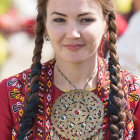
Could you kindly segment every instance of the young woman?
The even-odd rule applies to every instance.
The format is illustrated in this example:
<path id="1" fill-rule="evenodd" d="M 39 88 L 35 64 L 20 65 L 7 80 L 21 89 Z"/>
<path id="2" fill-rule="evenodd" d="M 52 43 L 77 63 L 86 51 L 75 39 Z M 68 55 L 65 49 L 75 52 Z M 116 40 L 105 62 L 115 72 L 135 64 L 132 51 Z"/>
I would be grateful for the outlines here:
<path id="1" fill-rule="evenodd" d="M 2 81 L 0 87 L 0 131 L 0 139 L 4 140 L 11 139 L 12 134 L 12 139 L 21 140 L 27 139 L 31 140 L 68 139 L 79 140 L 94 139 L 99 140 L 103 139 L 106 140 L 133 139 L 138 140 L 140 136 L 139 131 L 139 122 L 140 110 L 139 106 L 140 84 L 140 80 L 132 74 L 124 70 L 120 70 L 116 48 L 116 34 L 117 28 L 115 22 L 115 17 L 113 3 L 112 5 L 113 0 L 51 0 L 38 0 L 38 14 L 37 16 L 35 48 L 34 52 L 33 61 L 31 68 L 19 74 Z M 44 37 L 48 40 L 50 40 L 55 52 L 55 58 L 43 64 L 40 63 L 41 57 L 41 53 Z M 108 62 L 98 56 L 97 50 L 107 38 L 109 42 L 110 57 Z"/>

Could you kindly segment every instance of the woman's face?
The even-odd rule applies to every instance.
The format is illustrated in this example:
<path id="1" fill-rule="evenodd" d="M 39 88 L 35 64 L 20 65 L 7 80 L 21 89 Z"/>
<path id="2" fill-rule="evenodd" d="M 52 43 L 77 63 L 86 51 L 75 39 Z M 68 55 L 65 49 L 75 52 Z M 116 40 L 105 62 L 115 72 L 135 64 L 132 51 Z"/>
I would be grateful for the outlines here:
<path id="1" fill-rule="evenodd" d="M 47 6 L 47 20 L 46 22 L 47 32 L 49 36 L 52 46 L 54 49 L 56 56 L 57 59 L 62 59 L 66 61 L 73 62 L 80 62 L 88 59 L 95 56 L 96 53 L 101 41 L 102 36 L 106 33 L 107 28 L 106 21 L 104 18 L 100 4 L 95 0 L 49 0 Z"/>

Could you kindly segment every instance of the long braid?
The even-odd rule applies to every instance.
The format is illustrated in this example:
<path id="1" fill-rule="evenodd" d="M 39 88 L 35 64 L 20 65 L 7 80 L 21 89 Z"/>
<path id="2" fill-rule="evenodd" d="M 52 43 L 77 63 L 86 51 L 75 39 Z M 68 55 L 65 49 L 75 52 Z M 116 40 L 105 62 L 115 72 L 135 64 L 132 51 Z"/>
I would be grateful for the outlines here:
<path id="1" fill-rule="evenodd" d="M 126 118 L 125 104 L 124 95 L 123 90 L 122 92 L 122 87 L 120 71 L 120 67 L 118 61 L 119 60 L 116 48 L 116 46 L 117 34 L 116 36 L 117 29 L 115 21 L 115 16 L 114 12 L 110 12 L 109 17 L 108 23 L 109 29 L 109 55 L 110 53 L 109 62 L 109 67 L 108 69 L 110 73 L 110 82 L 111 80 L 110 86 L 111 92 L 110 90 L 109 100 L 109 104 L 110 122 L 109 126 L 110 130 L 110 139 L 113 140 L 117 140 L 123 137 L 124 127 L 125 122 Z"/>
<path id="2" fill-rule="evenodd" d="M 38 93 L 37 92 L 39 88 L 39 81 L 41 70 L 41 56 L 43 43 L 43 39 L 45 31 L 45 20 L 44 18 L 46 17 L 44 9 L 43 10 L 45 0 L 39 0 L 38 3 L 38 14 L 36 20 L 36 26 L 35 31 L 36 35 L 35 42 L 35 47 L 33 56 L 32 61 L 33 62 L 31 68 L 31 89 L 26 98 L 24 113 L 21 121 L 21 125 L 19 131 L 19 133 L 17 137 L 17 140 L 24 140 L 35 118 L 35 110 L 36 110 L 38 105 L 40 102 L 38 97 Z"/>

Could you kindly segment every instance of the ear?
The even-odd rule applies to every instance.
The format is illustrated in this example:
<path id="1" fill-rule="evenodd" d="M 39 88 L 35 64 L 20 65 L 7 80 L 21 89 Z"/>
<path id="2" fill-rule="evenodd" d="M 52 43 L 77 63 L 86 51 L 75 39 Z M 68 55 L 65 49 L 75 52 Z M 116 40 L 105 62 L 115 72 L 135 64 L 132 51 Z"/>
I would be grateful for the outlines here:
<path id="1" fill-rule="evenodd" d="M 48 34 L 47 27 L 45 25 L 45 35 Z"/>
<path id="2" fill-rule="evenodd" d="M 45 26 L 45 31 L 44 36 L 46 41 L 50 41 L 50 40 L 47 29 Z"/>
<path id="3" fill-rule="evenodd" d="M 44 32 L 45 39 L 47 36 L 47 40 L 49 40 L 48 37 L 49 39 L 48 30 L 47 32 L 47 27 L 45 27 L 45 34 Z"/>

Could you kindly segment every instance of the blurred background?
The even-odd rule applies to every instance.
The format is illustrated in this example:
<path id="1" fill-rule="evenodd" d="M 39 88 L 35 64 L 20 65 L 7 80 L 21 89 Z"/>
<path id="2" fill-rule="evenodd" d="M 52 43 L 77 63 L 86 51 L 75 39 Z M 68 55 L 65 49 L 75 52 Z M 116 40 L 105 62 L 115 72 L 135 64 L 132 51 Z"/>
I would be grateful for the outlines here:
<path id="1" fill-rule="evenodd" d="M 34 34 L 35 18 L 37 13 L 36 8 L 37 0 L 0 0 L 0 81 L 11 76 L 23 71 L 31 66 L 34 46 Z M 134 73 L 139 75 L 140 73 L 140 62 L 136 62 L 139 58 L 140 60 L 139 53 L 139 49 L 140 47 L 138 43 L 137 46 L 137 50 L 133 43 L 131 44 L 131 48 L 128 53 L 127 51 L 127 45 L 122 41 L 126 42 L 127 39 L 123 39 L 123 35 L 124 37 L 127 31 L 128 32 L 129 27 L 129 23 L 132 17 L 135 13 L 138 13 L 140 8 L 136 10 L 136 8 L 134 5 L 134 1 L 137 1 L 137 3 L 140 3 L 140 0 L 114 0 L 115 4 L 117 20 L 118 32 L 118 50 L 120 55 L 120 59 L 122 67 L 126 68 Z M 52 58 L 54 55 L 52 48 L 49 42 L 45 41 L 43 49 L 42 59 L 42 63 Z M 108 57 L 108 50 L 106 46 L 104 49 L 103 47 L 103 53 L 104 53 L 103 57 L 106 58 Z M 131 66 L 130 62 L 131 62 L 129 59 L 133 49 L 134 53 L 131 59 L 133 59 L 132 64 Z M 134 32 L 129 34 L 132 36 L 128 39 L 135 37 Z M 129 68 L 127 64 L 126 66 L 126 60 L 128 64 L 129 62 L 130 68 Z M 137 58 L 135 53 L 136 53 L 137 51 L 138 58 Z M 136 25 L 135 29 L 138 30 Z M 137 17 L 140 21 L 140 15 L 139 18 Z M 135 66 L 134 65 L 134 61 L 135 63 L 136 61 Z M 139 31 L 139 35 L 140 37 L 140 33 Z"/>
<path id="2" fill-rule="evenodd" d="M 36 8 L 37 0 L 0 0 L 0 81 L 8 77 L 16 74 L 23 71 L 24 70 L 30 68 L 30 67 L 32 63 L 33 50 L 35 45 L 34 44 L 34 34 L 35 18 L 37 13 Z M 43 48 L 42 63 L 52 58 L 53 56 L 53 51 L 51 46 L 48 41 L 45 41 L 44 47 Z"/>

